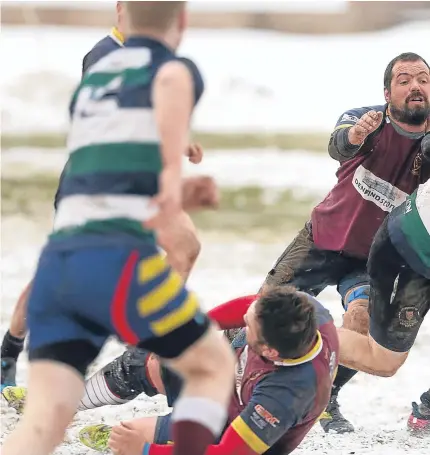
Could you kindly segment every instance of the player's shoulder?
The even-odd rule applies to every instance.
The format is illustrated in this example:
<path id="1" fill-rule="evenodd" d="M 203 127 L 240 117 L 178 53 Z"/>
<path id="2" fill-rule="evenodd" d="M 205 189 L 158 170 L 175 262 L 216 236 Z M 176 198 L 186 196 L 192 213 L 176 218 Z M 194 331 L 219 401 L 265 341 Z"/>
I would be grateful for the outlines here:
<path id="1" fill-rule="evenodd" d="M 110 35 L 107 35 L 97 42 L 85 56 L 83 60 L 83 73 L 85 73 L 94 65 L 100 61 L 100 60 L 114 51 L 121 48 L 121 44 Z"/>
<path id="2" fill-rule="evenodd" d="M 353 126 L 362 116 L 368 112 L 372 111 L 372 110 L 385 112 L 386 108 L 386 105 L 375 105 L 371 106 L 366 106 L 357 108 L 353 108 L 346 111 L 342 113 L 338 120 L 336 124 L 336 129 L 343 127 Z"/>
<path id="3" fill-rule="evenodd" d="M 263 393 L 268 396 L 274 396 L 281 400 L 283 396 L 298 395 L 307 393 L 311 393 L 317 389 L 317 373 L 311 361 L 306 362 L 301 364 L 288 366 L 280 366 L 276 369 L 265 376 L 258 384 L 256 388 L 256 393 Z"/>
<path id="4" fill-rule="evenodd" d="M 204 91 L 205 87 L 203 77 L 198 67 L 193 60 L 189 58 L 173 54 L 167 57 L 157 65 L 160 68 L 164 66 L 168 63 L 173 63 L 182 65 L 190 74 L 193 82 L 194 90 L 194 94 L 195 104 L 197 104 L 201 97 Z"/>
<path id="5" fill-rule="evenodd" d="M 101 51 L 106 53 L 120 48 L 122 47 L 122 44 L 111 36 L 112 35 L 108 34 L 98 41 L 93 47 L 90 51 L 90 53 L 92 52 L 96 52 Z"/>
<path id="6" fill-rule="evenodd" d="M 316 320 L 319 327 L 320 327 L 328 323 L 333 323 L 334 321 L 332 316 L 329 310 L 316 298 L 308 293 L 302 292 L 308 299 L 312 304 L 314 308 Z"/>

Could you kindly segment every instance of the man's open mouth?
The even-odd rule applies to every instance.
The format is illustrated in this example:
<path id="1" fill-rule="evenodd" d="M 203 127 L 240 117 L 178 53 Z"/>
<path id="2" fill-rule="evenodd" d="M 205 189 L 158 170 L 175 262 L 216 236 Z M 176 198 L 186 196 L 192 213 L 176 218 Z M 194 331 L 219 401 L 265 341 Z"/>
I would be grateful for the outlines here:
<path id="1" fill-rule="evenodd" d="M 411 97 L 408 101 L 409 102 L 420 102 L 420 103 L 424 102 L 424 97 L 422 96 L 413 96 L 415 97 Z"/>

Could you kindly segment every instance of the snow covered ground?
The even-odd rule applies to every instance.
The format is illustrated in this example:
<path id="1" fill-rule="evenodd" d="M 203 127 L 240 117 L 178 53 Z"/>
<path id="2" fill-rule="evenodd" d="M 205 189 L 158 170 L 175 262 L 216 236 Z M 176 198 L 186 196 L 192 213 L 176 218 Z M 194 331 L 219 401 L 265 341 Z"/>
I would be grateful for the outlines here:
<path id="1" fill-rule="evenodd" d="M 401 52 L 412 51 L 429 58 L 430 21 L 423 21 L 406 24 L 386 31 L 349 36 L 312 36 L 294 35 L 263 31 L 239 30 L 222 31 L 192 30 L 188 31 L 180 52 L 196 60 L 205 78 L 207 90 L 195 114 L 195 127 L 200 130 L 221 131 L 299 131 L 322 131 L 331 129 L 340 115 L 349 108 L 383 103 L 383 73 L 388 62 Z M 67 105 L 70 94 L 79 78 L 82 58 L 96 42 L 106 34 L 107 30 L 48 27 L 34 28 L 2 26 L 1 59 L 8 71 L 2 71 L 0 77 L 0 92 L 2 99 L 2 129 L 8 132 L 35 132 L 64 130 L 67 123 Z"/>
<path id="2" fill-rule="evenodd" d="M 367 454 L 386 455 L 426 455 L 428 448 L 428 440 L 410 439 L 404 427 L 409 413 L 410 403 L 429 387 L 430 367 L 428 360 L 428 347 L 430 343 L 430 318 L 422 328 L 415 346 L 406 364 L 395 377 L 388 379 L 376 378 L 362 374 L 356 376 L 341 394 L 342 411 L 356 424 L 356 434 L 341 436 L 332 435 L 326 436 L 317 424 L 296 453 L 302 455 L 313 453 L 331 455 Z M 203 251 L 189 284 L 201 297 L 204 306 L 208 308 L 221 302 L 244 293 L 254 292 L 259 286 L 267 271 L 282 249 L 284 244 L 259 244 L 240 239 L 210 238 L 203 236 Z M 44 239 L 44 229 L 18 215 L 2 221 L 2 252 L 1 271 L 2 285 L 1 336 L 6 329 L 15 299 L 23 286 L 32 275 L 39 249 Z M 82 426 L 103 421 L 109 424 L 139 416 L 166 411 L 165 400 L 160 395 L 151 400 L 142 396 L 128 404 L 118 407 L 108 407 L 78 414 L 68 433 L 67 442 L 56 451 L 54 455 L 89 455 L 93 452 L 82 447 L 77 441 L 77 432 Z M 340 302 L 334 289 L 329 289 L 321 295 L 322 302 L 331 309 L 338 323 L 341 317 Z M 6 408 L 2 402 L 1 415 L 1 438 L 13 428 L 17 420 L 16 411 Z M 122 348 L 117 342 L 110 342 L 97 360 L 93 370 L 105 364 L 121 352 Z M 19 383 L 25 384 L 27 363 L 24 355 L 19 362 L 18 377 Z"/>

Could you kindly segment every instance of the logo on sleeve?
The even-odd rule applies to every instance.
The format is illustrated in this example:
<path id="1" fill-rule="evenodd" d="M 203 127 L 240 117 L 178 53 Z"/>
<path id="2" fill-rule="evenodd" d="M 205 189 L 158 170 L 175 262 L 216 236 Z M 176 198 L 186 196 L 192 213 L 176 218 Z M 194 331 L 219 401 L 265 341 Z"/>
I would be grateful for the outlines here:
<path id="1" fill-rule="evenodd" d="M 277 427 L 277 426 L 280 422 L 280 420 L 274 416 L 269 412 L 262 406 L 258 403 L 254 408 L 256 413 L 265 421 L 270 425 L 275 428 Z"/>
<path id="2" fill-rule="evenodd" d="M 355 116 L 347 114 L 344 114 L 341 119 L 341 122 L 347 121 L 351 122 L 356 123 L 358 122 L 359 118 Z"/>

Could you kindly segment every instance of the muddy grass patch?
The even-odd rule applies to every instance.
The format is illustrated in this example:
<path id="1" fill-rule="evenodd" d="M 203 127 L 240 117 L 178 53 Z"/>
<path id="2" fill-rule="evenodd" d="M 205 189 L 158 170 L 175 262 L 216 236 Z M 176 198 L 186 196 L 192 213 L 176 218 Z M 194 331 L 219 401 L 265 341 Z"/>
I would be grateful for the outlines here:
<path id="1" fill-rule="evenodd" d="M 194 142 L 198 142 L 206 149 L 223 149 L 228 150 L 252 148 L 264 149 L 265 148 L 277 148 L 281 150 L 306 150 L 316 152 L 326 152 L 329 138 L 329 133 L 226 133 L 215 133 L 195 132 L 192 138 Z M 6 149 L 16 147 L 63 148 L 66 144 L 66 138 L 63 133 L 41 134 L 10 134 L 6 133 L 1 135 L 1 145 L 2 149 Z"/>
<path id="2" fill-rule="evenodd" d="M 198 228 L 207 231 L 230 231 L 246 235 L 250 230 L 261 231 L 263 238 L 271 232 L 280 232 L 298 229 L 308 218 L 311 210 L 317 200 L 311 197 L 302 196 L 290 190 L 279 191 L 253 186 L 236 189 L 228 188 L 221 188 L 221 203 L 218 210 L 209 210 L 191 214 Z M 27 178 L 17 178 L 3 177 L 1 181 L 2 216 L 14 215 L 18 213 L 31 217 L 52 217 L 53 201 L 58 182 L 58 177 L 34 176 Z"/>

